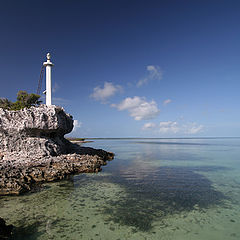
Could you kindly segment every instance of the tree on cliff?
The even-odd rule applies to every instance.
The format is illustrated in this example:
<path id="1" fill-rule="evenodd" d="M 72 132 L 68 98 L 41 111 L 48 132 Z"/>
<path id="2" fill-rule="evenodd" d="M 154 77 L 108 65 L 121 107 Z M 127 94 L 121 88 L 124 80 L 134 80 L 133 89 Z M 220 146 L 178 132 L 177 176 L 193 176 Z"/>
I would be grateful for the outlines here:
<path id="1" fill-rule="evenodd" d="M 9 110 L 19 110 L 25 108 L 29 108 L 32 106 L 38 106 L 43 101 L 39 101 L 40 95 L 35 94 L 33 93 L 29 94 L 25 91 L 19 91 L 17 95 L 17 100 L 16 102 L 12 102 L 9 100 L 5 98 L 0 98 L 0 108 L 6 109 Z"/>

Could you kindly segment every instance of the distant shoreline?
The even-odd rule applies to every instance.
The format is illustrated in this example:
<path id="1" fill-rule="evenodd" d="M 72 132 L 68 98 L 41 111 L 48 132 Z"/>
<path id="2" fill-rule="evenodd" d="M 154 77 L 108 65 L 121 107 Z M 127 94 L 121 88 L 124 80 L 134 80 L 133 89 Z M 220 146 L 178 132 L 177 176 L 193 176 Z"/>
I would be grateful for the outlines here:
<path id="1" fill-rule="evenodd" d="M 240 136 L 238 137 L 104 137 L 88 138 L 84 138 L 84 142 L 86 139 L 87 141 L 98 140 L 127 140 L 144 139 L 157 139 L 155 140 L 162 139 L 233 139 L 240 138 Z M 68 138 L 68 140 L 72 139 L 74 140 L 74 138 Z"/>
<path id="2" fill-rule="evenodd" d="M 95 142 L 93 141 L 87 141 L 83 140 L 85 141 L 79 140 L 69 140 L 70 142 L 75 143 L 86 143 Z"/>
<path id="3" fill-rule="evenodd" d="M 79 143 L 77 144 L 82 143 L 86 143 L 95 142 L 91 140 L 85 140 L 85 138 L 68 138 L 66 139 L 73 143 Z"/>

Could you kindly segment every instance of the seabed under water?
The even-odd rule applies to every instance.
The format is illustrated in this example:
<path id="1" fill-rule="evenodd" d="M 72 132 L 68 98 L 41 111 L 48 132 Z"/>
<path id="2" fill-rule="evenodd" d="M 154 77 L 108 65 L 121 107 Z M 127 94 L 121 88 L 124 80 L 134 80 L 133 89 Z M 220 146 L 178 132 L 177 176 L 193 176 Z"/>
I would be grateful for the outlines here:
<path id="1" fill-rule="evenodd" d="M 0 215 L 7 223 L 15 226 L 13 239 L 92 239 L 113 240 L 134 239 L 138 240 L 145 239 L 182 240 L 204 240 L 209 239 L 213 240 L 240 239 L 240 230 L 239 226 L 240 218 L 240 139 L 138 139 L 98 140 L 85 146 L 100 148 L 116 153 L 115 159 L 103 168 L 103 172 L 96 174 L 80 174 L 59 182 L 45 184 L 36 192 L 14 197 L 0 197 L 0 204 L 1 208 Z"/>

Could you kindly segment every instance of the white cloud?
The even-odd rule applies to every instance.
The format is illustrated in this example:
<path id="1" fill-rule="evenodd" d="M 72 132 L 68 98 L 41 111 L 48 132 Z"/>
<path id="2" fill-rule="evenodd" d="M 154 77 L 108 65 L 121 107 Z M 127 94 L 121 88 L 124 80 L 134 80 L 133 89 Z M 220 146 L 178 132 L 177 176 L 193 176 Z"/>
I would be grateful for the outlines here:
<path id="1" fill-rule="evenodd" d="M 120 111 L 125 110 L 127 110 L 130 114 L 130 116 L 134 118 L 136 120 L 146 120 L 151 119 L 155 117 L 159 114 L 160 110 L 159 110 L 155 101 L 148 102 L 142 97 L 143 98 L 136 96 L 132 98 L 129 97 L 124 99 L 121 103 L 117 104 L 113 104 L 110 106 L 115 107 Z"/>
<path id="2" fill-rule="evenodd" d="M 157 66 L 156 66 L 151 65 L 147 66 L 147 76 L 142 79 L 140 79 L 137 83 L 137 87 L 141 87 L 142 85 L 146 84 L 151 80 L 161 80 L 162 78 L 162 73 L 161 69 Z"/>
<path id="3" fill-rule="evenodd" d="M 180 128 L 179 130 L 178 123 L 174 121 L 175 122 L 169 121 L 165 121 L 167 122 L 160 122 L 159 125 L 158 131 L 161 133 L 175 133 L 179 132 Z"/>
<path id="4" fill-rule="evenodd" d="M 82 122 L 77 121 L 79 120 L 74 120 L 73 124 L 74 126 L 72 131 L 74 132 L 75 131 L 79 128 L 81 128 L 82 124 Z"/>
<path id="5" fill-rule="evenodd" d="M 142 130 L 152 130 L 156 133 L 167 134 L 180 134 L 184 135 L 189 134 L 189 135 L 194 134 L 196 134 L 202 131 L 204 127 L 202 126 L 204 125 L 199 125 L 196 123 L 191 123 L 179 124 L 178 122 L 174 121 L 163 121 L 158 124 L 149 122 L 143 125 Z"/>
<path id="6" fill-rule="evenodd" d="M 99 101 L 104 102 L 110 97 L 116 94 L 117 92 L 122 90 L 121 86 L 112 84 L 111 82 L 105 82 L 104 85 L 104 87 L 102 88 L 98 86 L 93 89 L 93 93 L 89 96 L 93 98 Z"/>
<path id="7" fill-rule="evenodd" d="M 185 126 L 185 133 L 190 134 L 196 134 L 202 131 L 203 129 L 203 125 L 198 125 L 195 123 L 190 123 L 186 125 Z"/>
<path id="8" fill-rule="evenodd" d="M 156 124 L 155 123 L 147 122 L 149 123 L 145 123 L 142 128 L 144 130 L 154 129 L 156 126 Z"/>
<path id="9" fill-rule="evenodd" d="M 172 100 L 170 99 L 166 99 L 163 103 L 163 105 L 166 105 L 172 102 Z"/>

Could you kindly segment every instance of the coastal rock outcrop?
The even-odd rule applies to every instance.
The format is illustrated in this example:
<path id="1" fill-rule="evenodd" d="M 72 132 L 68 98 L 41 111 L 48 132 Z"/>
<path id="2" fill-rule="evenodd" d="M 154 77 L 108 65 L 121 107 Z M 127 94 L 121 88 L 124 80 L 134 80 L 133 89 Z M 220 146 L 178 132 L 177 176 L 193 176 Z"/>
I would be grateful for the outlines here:
<path id="1" fill-rule="evenodd" d="M 31 155 L 35 154 L 45 156 L 55 156 L 61 154 L 67 153 L 68 141 L 64 137 L 64 135 L 71 132 L 73 128 L 73 121 L 72 116 L 64 112 L 62 107 L 41 105 L 38 107 L 25 108 L 17 111 L 10 111 L 0 108 L 0 151 L 5 152 L 21 152 L 21 155 Z"/>
<path id="2" fill-rule="evenodd" d="M 0 108 L 0 195 L 19 194 L 30 190 L 35 187 L 37 183 L 41 183 L 45 181 L 52 181 L 62 179 L 71 174 L 87 172 L 96 172 L 101 171 L 101 166 L 106 165 L 106 161 L 113 159 L 114 154 L 100 149 L 95 149 L 87 147 L 82 147 L 77 144 L 74 144 L 64 138 L 64 135 L 71 132 L 73 128 L 73 121 L 72 117 L 64 112 L 62 107 L 41 105 L 37 107 L 26 108 L 18 111 L 9 111 Z"/>

